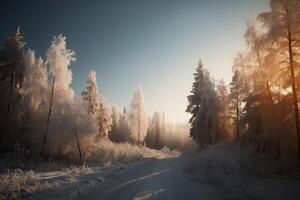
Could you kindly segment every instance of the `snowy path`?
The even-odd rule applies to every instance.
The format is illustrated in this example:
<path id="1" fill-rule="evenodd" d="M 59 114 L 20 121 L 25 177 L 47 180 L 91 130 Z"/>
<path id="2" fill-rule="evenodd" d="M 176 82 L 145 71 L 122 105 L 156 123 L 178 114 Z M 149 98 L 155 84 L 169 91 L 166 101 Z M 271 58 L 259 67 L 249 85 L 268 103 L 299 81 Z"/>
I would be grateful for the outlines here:
<path id="1" fill-rule="evenodd" d="M 224 199 L 224 195 L 228 195 L 218 188 L 192 180 L 188 176 L 183 173 L 183 168 L 187 162 L 194 158 L 195 153 L 189 153 L 176 157 L 169 157 L 160 159 L 156 158 L 149 158 L 123 166 L 113 167 L 105 170 L 99 169 L 77 176 L 70 176 L 63 171 L 55 172 L 49 172 L 39 175 L 39 180 L 47 179 L 51 185 L 57 185 L 50 189 L 42 191 L 31 196 L 27 199 L 61 199 L 59 200 L 68 199 L 81 200 L 85 199 L 92 200 L 145 200 L 149 199 L 154 200 L 184 200 L 182 199 L 195 200 L 208 199 L 219 200 Z M 286 179 L 257 178 L 248 176 L 244 178 L 243 184 L 245 191 L 240 188 L 231 188 L 238 193 L 231 193 L 239 196 L 239 193 L 247 191 L 245 194 L 251 194 L 249 197 L 244 195 L 245 199 L 257 199 L 274 200 L 289 199 L 293 200 L 299 199 L 300 181 Z M 241 198 L 232 198 L 236 200 Z"/>
<path id="2" fill-rule="evenodd" d="M 204 188 L 201 188 L 197 183 L 187 179 L 182 173 L 181 166 L 184 160 L 180 157 L 176 158 L 152 159 L 129 168 L 122 173 L 121 174 L 119 179 L 109 184 L 105 187 L 93 190 L 87 195 L 87 199 L 103 199 L 107 200 L 128 199 L 134 199 L 138 200 L 145 199 L 168 199 L 172 200 L 181 199 L 187 199 L 191 200 L 196 199 L 205 199 L 205 193 Z"/>
<path id="3" fill-rule="evenodd" d="M 210 188 L 188 179 L 182 172 L 182 166 L 188 158 L 181 156 L 178 157 L 159 159 L 155 158 L 151 158 L 127 165 L 125 169 L 109 171 L 104 174 L 99 173 L 84 175 L 76 180 L 76 183 L 68 186 L 62 186 L 59 190 L 42 195 L 33 196 L 34 199 L 88 199 L 111 200 L 123 200 L 132 199 L 136 200 L 149 199 L 168 199 L 172 200 L 187 199 L 192 200 L 207 199 L 210 192 Z"/>

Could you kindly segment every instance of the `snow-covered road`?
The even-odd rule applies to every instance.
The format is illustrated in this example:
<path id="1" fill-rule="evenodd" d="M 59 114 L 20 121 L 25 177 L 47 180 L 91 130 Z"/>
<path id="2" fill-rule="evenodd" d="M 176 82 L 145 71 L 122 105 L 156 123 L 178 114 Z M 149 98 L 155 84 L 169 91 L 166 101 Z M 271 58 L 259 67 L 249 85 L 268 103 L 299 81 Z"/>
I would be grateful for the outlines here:
<path id="1" fill-rule="evenodd" d="M 58 190 L 38 195 L 33 195 L 34 199 L 88 199 L 111 200 L 123 200 L 132 199 L 136 200 L 149 199 L 163 199 L 178 200 L 185 199 L 194 200 L 205 199 L 211 192 L 209 187 L 204 185 L 200 185 L 183 174 L 183 165 L 189 159 L 184 156 L 180 156 L 176 157 L 159 159 L 155 158 L 150 158 L 127 165 L 125 168 L 110 170 L 103 172 L 98 172 L 80 176 L 73 183 L 66 186 L 62 185 Z"/>
<path id="2" fill-rule="evenodd" d="M 106 200 L 129 199 L 134 199 L 138 200 L 147 199 L 171 199 L 169 200 L 183 199 L 196 200 L 203 199 L 207 193 L 207 188 L 200 187 L 199 184 L 189 179 L 182 174 L 182 165 L 184 160 L 181 156 L 176 158 L 154 159 L 150 159 L 142 162 L 136 163 L 120 173 L 118 178 L 103 187 L 96 188 L 87 193 L 83 197 L 87 199 L 101 199 Z"/>
<path id="3" fill-rule="evenodd" d="M 34 194 L 26 199 L 61 200 L 65 199 L 84 200 L 82 199 L 92 200 L 144 200 L 148 199 L 155 200 L 196 200 L 205 199 L 222 200 L 225 196 L 231 199 L 254 199 L 278 200 L 283 199 L 299 199 L 299 191 L 300 182 L 296 180 L 279 178 L 262 178 L 251 176 L 240 177 L 243 184 L 231 184 L 234 186 L 230 190 L 213 186 L 209 184 L 200 183 L 199 181 L 191 180 L 191 176 L 186 175 L 183 169 L 188 162 L 189 166 L 199 153 L 200 152 L 192 152 L 176 156 L 170 155 L 159 157 L 151 157 L 135 162 L 124 165 L 110 166 L 105 169 L 97 167 L 92 168 L 80 175 L 73 175 L 66 171 L 48 172 L 37 174 L 39 181 L 47 181 L 50 187 Z"/>

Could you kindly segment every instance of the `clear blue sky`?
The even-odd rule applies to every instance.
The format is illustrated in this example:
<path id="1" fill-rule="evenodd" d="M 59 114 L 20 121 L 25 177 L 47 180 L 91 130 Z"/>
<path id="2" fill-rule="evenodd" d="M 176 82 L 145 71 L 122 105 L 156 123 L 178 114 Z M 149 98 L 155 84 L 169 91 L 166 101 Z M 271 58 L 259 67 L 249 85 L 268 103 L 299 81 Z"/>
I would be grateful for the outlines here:
<path id="1" fill-rule="evenodd" d="M 194 71 L 200 58 L 216 80 L 224 78 L 226 82 L 230 82 L 232 61 L 235 54 L 244 49 L 243 35 L 246 27 L 246 22 L 262 11 L 268 9 L 268 0 L 141 0 L 84 0 L 80 1 L 70 0 L 50 0 L 46 1 L 20 0 L 5 0 L 1 2 L 0 33 L 0 42 L 3 44 L 9 35 L 14 32 L 19 24 L 28 47 L 37 51 L 38 55 L 43 56 L 53 36 L 61 33 L 67 37 L 68 46 L 76 52 L 77 62 L 71 66 L 73 73 L 73 81 L 72 86 L 78 95 L 85 87 L 85 82 L 90 68 L 96 69 L 100 90 L 109 103 L 122 107 L 129 105 L 133 92 L 140 83 L 144 90 L 146 111 L 150 115 L 155 111 L 165 111 L 167 120 L 172 121 L 187 121 L 189 115 L 184 112 L 187 104 L 186 97 L 189 93 L 192 84 Z"/>

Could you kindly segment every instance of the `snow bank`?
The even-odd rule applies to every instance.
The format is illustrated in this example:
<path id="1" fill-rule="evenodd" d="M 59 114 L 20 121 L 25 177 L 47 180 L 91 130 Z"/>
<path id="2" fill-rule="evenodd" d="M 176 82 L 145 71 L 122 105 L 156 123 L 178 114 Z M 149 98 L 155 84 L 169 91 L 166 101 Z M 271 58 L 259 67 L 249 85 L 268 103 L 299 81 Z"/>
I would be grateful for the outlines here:
<path id="1" fill-rule="evenodd" d="M 195 152 L 199 155 L 195 155 L 193 159 L 185 166 L 185 172 L 189 174 L 194 179 L 202 183 L 207 183 L 219 187 L 224 190 L 224 194 L 221 195 L 224 196 L 224 199 L 246 199 L 247 194 L 242 191 L 243 189 L 240 178 L 241 173 L 241 168 L 238 160 L 236 156 L 238 156 L 233 149 L 229 148 L 229 149 L 221 145 L 213 146 L 199 152 Z M 235 146 L 231 148 L 236 148 Z"/>
<path id="2" fill-rule="evenodd" d="M 86 144 L 86 148 L 83 144 L 83 154 L 84 164 L 80 165 L 70 165 L 61 162 L 35 163 L 34 162 L 22 163 L 22 165 L 17 165 L 24 169 L 28 169 L 28 171 L 17 169 L 11 171 L 3 172 L 0 176 L 0 199 L 18 199 L 26 197 L 30 195 L 46 189 L 50 189 L 57 186 L 57 184 L 71 182 L 78 176 L 85 175 L 98 172 L 96 170 L 109 170 L 119 166 L 124 167 L 123 164 L 139 160 L 144 158 L 153 157 L 160 159 L 162 158 L 179 156 L 180 155 L 177 151 L 173 151 L 165 147 L 161 150 L 155 150 L 142 146 L 138 146 L 127 143 L 114 143 L 108 140 L 103 140 L 100 142 L 96 142 L 87 140 L 82 143 Z M 67 146 L 64 155 L 69 159 L 70 163 L 75 163 L 78 161 L 79 157 L 78 149 L 73 146 Z"/>
<path id="3" fill-rule="evenodd" d="M 193 157 L 190 162 L 186 165 L 184 170 L 194 179 L 202 183 L 207 183 L 221 188 L 224 193 L 220 194 L 226 199 L 254 199 L 257 197 L 248 191 L 246 182 L 252 179 L 257 179 L 257 177 L 269 177 L 273 175 L 283 174 L 287 169 L 277 161 L 271 159 L 265 155 L 256 153 L 251 149 L 243 149 L 238 146 L 240 145 L 226 144 L 219 144 L 194 153 Z"/>
<path id="4" fill-rule="evenodd" d="M 85 156 L 85 158 L 87 162 L 95 162 L 105 164 L 103 163 L 112 162 L 126 162 L 124 163 L 135 161 L 143 158 L 143 151 L 137 146 L 132 145 L 127 143 L 114 143 L 110 141 L 106 140 L 98 143 L 93 143 L 93 146 L 90 147 L 87 152 Z"/>
<path id="5" fill-rule="evenodd" d="M 82 142 L 89 145 L 83 148 L 83 160 L 90 164 L 97 164 L 101 166 L 106 165 L 110 163 L 114 164 L 115 163 L 126 163 L 136 161 L 145 158 L 149 157 L 162 158 L 178 156 L 179 152 L 170 149 L 166 147 L 160 150 L 156 150 L 143 146 L 139 146 L 128 143 L 114 143 L 109 140 L 103 140 L 99 142 L 87 141 Z M 77 150 L 73 148 L 77 148 L 73 146 L 69 148 L 65 152 L 71 160 L 78 160 L 79 156 Z"/>
<path id="6" fill-rule="evenodd" d="M 190 159 L 184 167 L 184 171 L 193 179 L 202 183 L 213 185 L 221 189 L 221 194 L 216 195 L 220 195 L 220 199 L 257 199 L 261 198 L 266 199 L 283 199 L 282 196 L 291 196 L 291 199 L 297 199 L 299 196 L 293 188 L 299 187 L 300 182 L 293 180 L 296 179 L 295 170 L 291 170 L 290 166 L 286 166 L 277 160 L 274 160 L 264 154 L 258 153 L 250 149 L 245 149 L 241 148 L 236 144 L 219 144 L 210 147 L 204 150 L 193 152 L 188 155 Z"/>

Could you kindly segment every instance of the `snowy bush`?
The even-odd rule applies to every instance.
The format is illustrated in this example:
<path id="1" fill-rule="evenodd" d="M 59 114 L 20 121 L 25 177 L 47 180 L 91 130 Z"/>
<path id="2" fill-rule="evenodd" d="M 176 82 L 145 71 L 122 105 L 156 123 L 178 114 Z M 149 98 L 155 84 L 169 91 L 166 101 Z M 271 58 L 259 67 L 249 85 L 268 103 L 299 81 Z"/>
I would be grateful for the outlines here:
<path id="1" fill-rule="evenodd" d="M 4 175 L 1 175 L 0 180 L 0 199 L 20 199 L 28 195 L 47 188 L 49 187 L 48 183 L 46 182 L 41 183 L 37 178 L 34 172 L 32 171 L 25 172 L 19 169 L 17 169 L 13 171 L 8 171 L 8 173 Z"/>
<path id="2" fill-rule="evenodd" d="M 65 172 L 70 175 L 77 175 L 89 173 L 94 172 L 94 170 L 88 167 L 89 166 L 85 163 L 81 164 L 83 165 L 77 165 L 79 166 L 73 165 L 72 165 L 69 167 L 64 169 Z"/>
<path id="3" fill-rule="evenodd" d="M 143 153 L 139 147 L 126 143 L 124 143 L 116 144 L 112 142 L 107 140 L 104 140 L 98 143 L 93 143 L 93 146 L 90 147 L 86 155 L 86 160 L 89 162 L 98 162 L 105 163 L 109 161 L 114 162 L 128 162 L 137 160 L 143 158 Z"/>
<path id="4" fill-rule="evenodd" d="M 226 185 L 228 179 L 231 179 L 240 174 L 241 172 L 240 166 L 237 159 L 233 155 L 231 150 L 226 149 L 220 146 L 212 146 L 207 149 L 200 152 L 196 159 L 194 159 L 186 166 L 185 170 L 193 174 L 195 178 L 202 182 L 217 185 Z"/>
<path id="5" fill-rule="evenodd" d="M 176 156 L 180 154 L 176 151 L 172 151 L 166 147 L 161 150 L 156 150 L 143 146 L 139 146 L 128 143 L 114 143 L 107 139 L 102 140 L 98 142 L 95 142 L 91 139 L 86 139 L 82 142 L 83 146 L 83 160 L 91 164 L 99 164 L 102 166 L 110 162 L 113 164 L 116 163 L 126 163 L 136 161 L 142 159 L 146 157 L 153 157 L 162 158 L 172 156 Z M 73 147 L 69 147 L 65 153 L 71 160 L 71 161 L 75 161 L 79 159 L 78 151 L 75 146 L 71 146 Z"/>
<path id="6" fill-rule="evenodd" d="M 245 177 L 253 176 L 256 177 L 268 176 L 281 173 L 285 169 L 280 165 L 279 161 L 272 160 L 265 155 L 256 153 L 251 149 L 246 149 L 240 148 L 240 146 L 236 144 L 217 144 L 199 152 L 194 157 L 185 167 L 185 172 L 189 174 L 194 179 L 202 183 L 207 183 L 221 188 L 224 193 L 222 195 L 226 199 L 253 199 L 254 197 L 250 195 L 245 187 L 244 181 Z"/>

